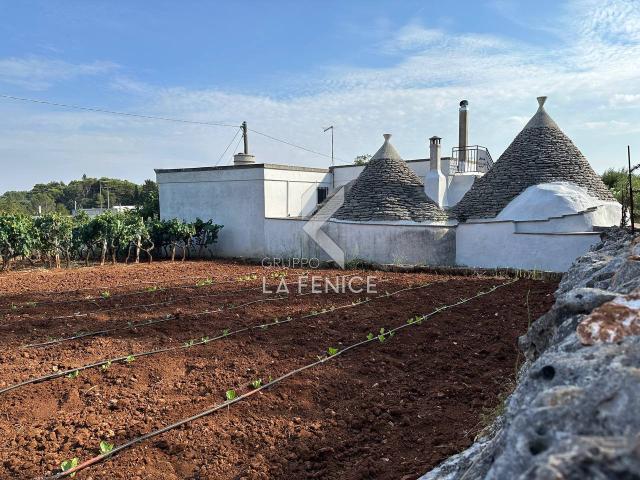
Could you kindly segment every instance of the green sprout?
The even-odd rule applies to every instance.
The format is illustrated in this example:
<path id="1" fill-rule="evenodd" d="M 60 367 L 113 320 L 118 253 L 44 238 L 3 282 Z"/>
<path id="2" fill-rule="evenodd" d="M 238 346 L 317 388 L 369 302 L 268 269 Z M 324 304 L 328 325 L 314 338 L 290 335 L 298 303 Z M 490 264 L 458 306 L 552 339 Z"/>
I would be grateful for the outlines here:
<path id="1" fill-rule="evenodd" d="M 75 457 L 69 460 L 66 460 L 62 462 L 60 467 L 63 472 L 67 471 L 77 466 L 79 462 L 78 458 L 76 457 Z M 69 476 L 74 477 L 75 473 L 73 473 Z"/>
<path id="2" fill-rule="evenodd" d="M 184 343 L 183 346 L 186 348 L 188 348 L 194 345 L 196 341 L 193 339 L 191 339 Z"/>
<path id="3" fill-rule="evenodd" d="M 339 351 L 338 349 L 333 347 L 329 347 L 328 349 L 328 353 L 330 357 L 331 356 L 335 355 Z"/>
<path id="4" fill-rule="evenodd" d="M 114 448 L 114 444 L 109 443 L 105 441 L 101 441 L 99 445 L 100 453 L 103 455 L 110 453 L 113 449 Z"/>
<path id="5" fill-rule="evenodd" d="M 146 291 L 150 293 L 152 293 L 157 291 L 160 289 L 156 286 L 153 286 L 146 289 Z"/>
<path id="6" fill-rule="evenodd" d="M 378 337 L 378 339 L 381 343 L 385 341 L 385 329 L 383 328 L 381 328 Z"/>
<path id="7" fill-rule="evenodd" d="M 12 303 L 11 306 L 11 310 L 16 311 L 18 308 L 18 306 Z"/>
<path id="8" fill-rule="evenodd" d="M 371 341 L 372 340 L 376 337 L 375 336 L 374 334 L 370 332 L 367 336 L 367 340 Z"/>
<path id="9" fill-rule="evenodd" d="M 257 389 L 261 387 L 262 385 L 262 380 L 260 379 L 256 379 L 251 382 L 252 387 L 255 389 Z"/>
<path id="10" fill-rule="evenodd" d="M 227 400 L 227 401 L 231 401 L 235 399 L 237 396 L 237 395 L 234 389 L 230 389 L 225 392 L 225 396 Z"/>
<path id="11" fill-rule="evenodd" d="M 208 278 L 201 280 L 196 283 L 196 287 L 200 288 L 201 287 L 208 286 L 213 284 L 213 280 L 211 278 Z"/>
<path id="12" fill-rule="evenodd" d="M 80 372 L 79 370 L 75 370 L 65 376 L 67 376 L 67 378 L 73 379 L 77 378 L 80 374 Z"/>
<path id="13" fill-rule="evenodd" d="M 225 329 L 222 331 L 222 335 L 226 337 L 227 336 L 228 336 L 230 332 L 229 329 Z"/>
<path id="14" fill-rule="evenodd" d="M 128 355 L 125 360 L 126 363 L 131 363 L 135 361 L 136 359 L 134 355 Z"/>
<path id="15" fill-rule="evenodd" d="M 100 367 L 102 371 L 105 371 L 109 369 L 112 364 L 112 362 L 113 361 L 109 360 L 107 362 L 102 365 Z"/>
<path id="16" fill-rule="evenodd" d="M 111 293 L 108 291 L 104 291 L 100 294 L 103 299 L 107 299 L 111 297 Z"/>
<path id="17" fill-rule="evenodd" d="M 210 340 L 208 336 L 205 336 L 201 338 L 201 342 L 206 344 L 206 342 L 207 344 Z"/>

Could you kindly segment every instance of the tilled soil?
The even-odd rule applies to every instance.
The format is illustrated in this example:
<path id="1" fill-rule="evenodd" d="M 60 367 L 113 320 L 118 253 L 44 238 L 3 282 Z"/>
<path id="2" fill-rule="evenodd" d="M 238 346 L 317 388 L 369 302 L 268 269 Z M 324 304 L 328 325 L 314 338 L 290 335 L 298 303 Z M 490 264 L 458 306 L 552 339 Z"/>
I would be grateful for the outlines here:
<path id="1" fill-rule="evenodd" d="M 223 402 L 229 388 L 241 394 L 251 390 L 250 382 L 259 378 L 264 382 L 315 361 L 331 347 L 339 349 L 365 339 L 368 333 L 403 325 L 412 316 L 428 313 L 509 281 L 503 278 L 321 270 L 310 273 L 334 278 L 345 274 L 377 277 L 377 294 L 328 293 L 299 295 L 293 286 L 289 295 L 263 294 L 262 279 L 277 285 L 277 270 L 225 262 L 161 263 L 145 265 L 84 268 L 72 271 L 38 271 L 0 276 L 0 389 L 28 379 L 106 359 L 171 346 L 278 319 L 292 321 L 231 336 L 200 345 L 84 371 L 75 378 L 64 377 L 22 387 L 0 395 L 0 478 L 37 478 L 59 472 L 60 462 L 77 456 L 82 461 L 97 455 L 101 439 L 117 445 Z M 556 283 L 521 279 L 489 294 L 444 311 L 381 342 L 375 341 L 288 379 L 223 410 L 135 446 L 102 463 L 77 474 L 79 479 L 371 479 L 414 479 L 448 456 L 467 447 L 483 425 L 483 417 L 499 404 L 515 373 L 518 357 L 515 339 L 526 330 L 527 323 L 550 308 Z M 20 348 L 28 343 L 113 327 L 125 327 L 109 333 L 39 348 Z M 126 328 L 129 323 L 172 315 L 167 322 L 136 328 Z M 286 281 L 295 282 L 301 271 L 287 269 Z M 196 282 L 207 277 L 214 283 L 195 287 Z M 317 316 L 299 318 L 313 311 Z M 158 285 L 164 290 L 146 291 Z"/>

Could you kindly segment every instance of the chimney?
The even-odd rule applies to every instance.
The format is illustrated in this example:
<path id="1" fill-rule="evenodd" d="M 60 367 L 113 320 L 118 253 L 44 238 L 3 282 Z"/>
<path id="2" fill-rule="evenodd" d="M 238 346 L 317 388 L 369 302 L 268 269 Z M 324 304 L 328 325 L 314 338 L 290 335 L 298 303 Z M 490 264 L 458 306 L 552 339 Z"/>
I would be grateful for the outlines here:
<path id="1" fill-rule="evenodd" d="M 430 137 L 430 167 L 425 178 L 425 193 L 430 198 L 441 208 L 446 204 L 446 187 L 447 183 L 441 167 L 441 138 L 436 136 Z"/>
<path id="2" fill-rule="evenodd" d="M 466 160 L 466 149 L 468 145 L 468 101 L 463 99 L 460 103 L 459 114 L 459 130 L 458 153 L 458 171 L 464 171 L 464 168 Z"/>
<path id="3" fill-rule="evenodd" d="M 255 156 L 250 154 L 249 155 L 248 138 L 248 130 L 246 121 L 243 122 L 241 127 L 244 143 L 244 153 L 238 153 L 234 155 L 234 165 L 240 165 L 255 164 Z"/>

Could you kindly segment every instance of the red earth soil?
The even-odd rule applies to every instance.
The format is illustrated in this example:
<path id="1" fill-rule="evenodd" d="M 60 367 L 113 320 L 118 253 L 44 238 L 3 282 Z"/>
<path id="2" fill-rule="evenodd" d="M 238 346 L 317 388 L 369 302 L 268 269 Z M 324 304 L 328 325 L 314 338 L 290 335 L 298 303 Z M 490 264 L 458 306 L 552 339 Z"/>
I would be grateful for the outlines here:
<path id="1" fill-rule="evenodd" d="M 252 380 L 273 378 L 317 360 L 330 347 L 340 349 L 365 339 L 368 333 L 403 325 L 410 317 L 431 312 L 510 280 L 495 277 L 324 270 L 309 273 L 333 278 L 343 274 L 377 277 L 377 293 L 335 293 L 298 295 L 294 288 L 281 298 L 261 292 L 263 275 L 271 286 L 279 283 L 278 270 L 218 261 L 82 268 L 70 270 L 0 274 L 0 388 L 35 377 L 122 355 L 173 346 L 242 327 L 290 318 L 294 321 L 223 338 L 209 343 L 81 372 L 75 379 L 65 377 L 25 386 L 0 395 L 0 478 L 37 478 L 59 472 L 62 461 L 78 456 L 81 462 L 98 454 L 101 440 L 117 445 L 223 402 L 227 389 L 246 394 Z M 140 444 L 77 474 L 76 479 L 94 479 L 415 479 L 448 456 L 467 447 L 483 426 L 483 415 L 495 408 L 514 379 L 518 358 L 516 340 L 531 321 L 551 307 L 556 282 L 521 280 L 433 316 L 421 324 L 407 327 L 383 342 L 372 342 L 286 380 L 218 412 Z M 125 327 L 102 336 L 93 336 L 41 348 L 20 348 L 24 344 L 112 327 Z M 166 322 L 138 328 L 126 328 L 128 323 L 167 316 L 174 316 Z M 285 280 L 293 283 L 303 271 L 287 269 Z M 390 296 L 380 296 L 409 287 L 415 288 Z M 195 284 L 209 277 L 213 284 Z M 314 310 L 318 316 L 299 318 Z"/>

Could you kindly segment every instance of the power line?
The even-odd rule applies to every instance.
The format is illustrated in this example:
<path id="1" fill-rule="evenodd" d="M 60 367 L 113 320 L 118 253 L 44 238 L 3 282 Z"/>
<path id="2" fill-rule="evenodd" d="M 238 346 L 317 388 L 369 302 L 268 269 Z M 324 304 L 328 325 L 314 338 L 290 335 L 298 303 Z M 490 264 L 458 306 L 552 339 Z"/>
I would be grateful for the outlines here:
<path id="1" fill-rule="evenodd" d="M 238 139 L 234 148 L 234 152 L 236 151 L 240 143 L 243 138 L 241 135 Z"/>
<path id="2" fill-rule="evenodd" d="M 241 130 L 239 126 L 231 140 L 223 152 L 220 156 L 218 160 L 214 165 L 215 166 L 217 166 L 223 158 L 227 152 L 229 148 L 233 142 L 236 138 L 238 134 Z"/>
<path id="3" fill-rule="evenodd" d="M 231 124 L 219 122 L 210 122 L 198 121 L 142 114 L 124 112 L 94 107 L 88 107 L 45 100 L 14 96 L 5 94 L 0 94 L 0 98 L 37 104 L 47 105 L 93 112 L 136 118 L 165 121 L 177 123 L 208 126 L 240 128 L 239 126 Z M 316 151 L 311 149 L 265 133 L 252 129 L 247 129 L 257 134 L 267 138 L 307 152 L 327 158 L 332 158 L 331 155 Z M 353 163 L 335 158 L 339 163 L 348 164 Z M 222 156 L 227 152 L 227 148 Z"/>
<path id="4" fill-rule="evenodd" d="M 189 124 L 210 126 L 233 127 L 238 127 L 238 125 L 229 124 L 217 122 L 206 122 L 172 118 L 170 117 L 163 117 L 143 114 L 139 114 L 116 111 L 93 107 L 85 107 L 77 105 L 61 103 L 43 100 L 20 97 L 13 96 L 4 94 L 0 94 L 1 98 L 32 103 L 75 109 L 86 111 L 131 117 L 166 121 Z"/>

